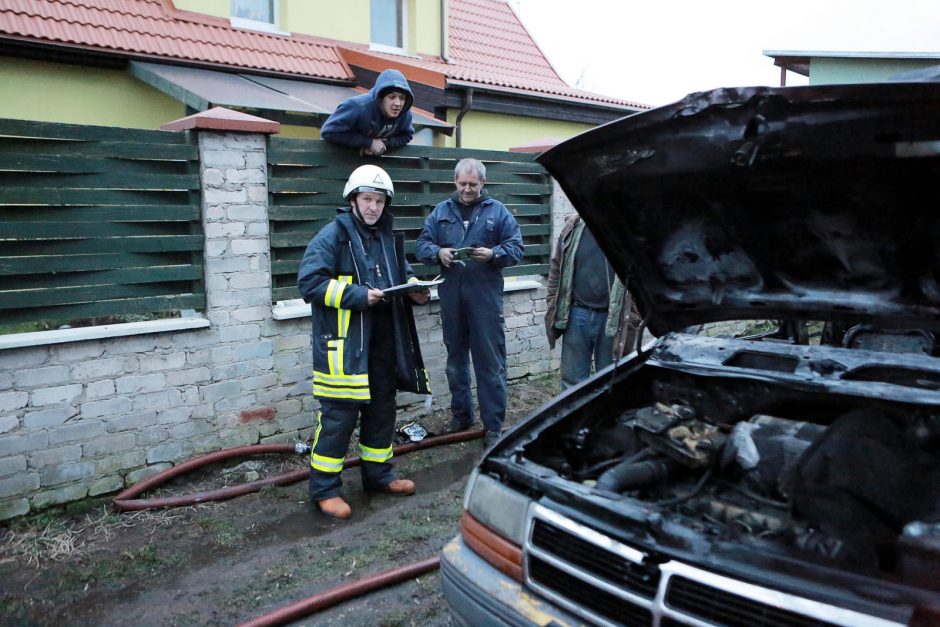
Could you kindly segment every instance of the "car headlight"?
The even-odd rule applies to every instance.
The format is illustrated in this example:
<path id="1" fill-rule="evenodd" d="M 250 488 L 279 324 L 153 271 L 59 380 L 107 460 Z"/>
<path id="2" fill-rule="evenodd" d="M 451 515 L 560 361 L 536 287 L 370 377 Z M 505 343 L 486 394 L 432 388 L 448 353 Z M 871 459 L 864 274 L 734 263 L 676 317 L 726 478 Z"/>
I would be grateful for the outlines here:
<path id="1" fill-rule="evenodd" d="M 475 471 L 469 482 L 464 504 L 466 510 L 478 521 L 507 540 L 519 546 L 523 544 L 524 539 L 527 510 L 531 500 L 522 494 L 509 488 L 491 477 Z"/>

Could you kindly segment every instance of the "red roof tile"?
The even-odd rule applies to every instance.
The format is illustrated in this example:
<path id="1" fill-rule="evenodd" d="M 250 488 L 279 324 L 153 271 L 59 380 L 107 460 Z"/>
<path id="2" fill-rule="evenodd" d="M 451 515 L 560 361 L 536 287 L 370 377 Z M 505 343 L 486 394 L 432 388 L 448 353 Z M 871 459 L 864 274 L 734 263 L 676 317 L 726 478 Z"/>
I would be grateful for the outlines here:
<path id="1" fill-rule="evenodd" d="M 519 19 L 505 0 L 449 0 L 449 27 L 448 60 L 446 64 L 440 57 L 427 55 L 411 58 L 371 51 L 365 46 L 349 44 L 344 54 L 352 65 L 363 64 L 371 69 L 377 69 L 377 64 L 368 62 L 370 57 L 381 64 L 402 69 L 410 76 L 405 68 L 412 65 L 439 75 L 449 81 L 462 81 L 520 92 L 532 92 L 583 101 L 646 109 L 646 105 L 572 88 L 556 72 Z"/>
<path id="2" fill-rule="evenodd" d="M 0 5 L 0 37 L 114 52 L 134 57 L 175 60 L 330 80 L 351 81 L 355 79 L 339 49 L 354 63 L 370 67 L 399 67 L 412 79 L 442 87 L 448 82 L 463 82 L 524 93 L 532 93 L 606 105 L 648 108 L 644 105 L 571 88 L 557 74 L 505 0 L 450 0 L 448 62 L 437 56 L 421 55 L 417 58 L 373 52 L 366 46 L 295 34 L 284 36 L 230 27 L 228 20 L 175 9 L 171 0 L 1 0 Z"/>
<path id="3" fill-rule="evenodd" d="M 337 80 L 353 81 L 354 77 L 332 43 L 302 35 L 285 36 L 232 28 L 227 20 L 176 10 L 168 0 L 4 0 L 0 9 L 0 35 L 85 48 L 104 49 L 126 54 L 188 61 Z"/>

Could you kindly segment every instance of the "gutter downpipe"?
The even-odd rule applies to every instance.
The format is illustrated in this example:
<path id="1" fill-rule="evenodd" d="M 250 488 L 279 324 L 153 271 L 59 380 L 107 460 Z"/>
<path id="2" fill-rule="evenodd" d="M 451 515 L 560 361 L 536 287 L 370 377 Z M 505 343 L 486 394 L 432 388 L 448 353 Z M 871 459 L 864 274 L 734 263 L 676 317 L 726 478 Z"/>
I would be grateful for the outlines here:
<path id="1" fill-rule="evenodd" d="M 471 87 L 466 89 L 465 94 L 464 104 L 455 121 L 456 133 L 455 131 L 456 143 L 456 148 L 462 148 L 462 128 L 461 123 L 464 116 L 471 111 L 474 89 Z"/>
<path id="2" fill-rule="evenodd" d="M 440 58 L 445 63 L 450 63 L 447 54 L 447 10 L 448 0 L 440 0 Z"/>

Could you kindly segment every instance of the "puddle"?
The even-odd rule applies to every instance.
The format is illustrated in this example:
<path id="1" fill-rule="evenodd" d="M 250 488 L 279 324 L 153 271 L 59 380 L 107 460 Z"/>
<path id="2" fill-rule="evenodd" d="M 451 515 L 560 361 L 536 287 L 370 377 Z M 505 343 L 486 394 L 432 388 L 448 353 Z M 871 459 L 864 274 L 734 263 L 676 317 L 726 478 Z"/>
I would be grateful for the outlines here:
<path id="1" fill-rule="evenodd" d="M 345 470 L 343 476 L 344 482 L 343 495 L 354 511 L 353 518 L 348 522 L 331 519 L 318 513 L 306 498 L 306 481 L 299 485 L 304 487 L 297 490 L 298 498 L 292 501 L 296 509 L 276 519 L 257 526 L 254 531 L 257 536 L 273 538 L 288 543 L 294 541 L 333 534 L 339 529 L 367 521 L 374 516 L 388 511 L 390 500 L 401 498 L 383 494 L 368 494 L 363 492 L 357 468 Z M 452 488 L 458 483 L 460 491 L 480 458 L 480 450 L 474 446 L 458 457 L 442 457 L 436 465 L 414 471 L 400 472 L 400 476 L 407 477 L 416 483 L 418 491 L 416 497 L 407 497 L 409 501 L 414 498 Z M 400 470 L 405 464 L 400 459 L 397 464 Z"/>
<path id="2" fill-rule="evenodd" d="M 473 469 L 480 460 L 481 448 L 473 447 L 460 457 L 449 459 L 443 463 L 430 468 L 415 471 L 408 474 L 408 478 L 414 481 L 420 493 L 436 492 L 446 487 L 450 487 L 455 482 L 460 481 L 465 483 Z"/>

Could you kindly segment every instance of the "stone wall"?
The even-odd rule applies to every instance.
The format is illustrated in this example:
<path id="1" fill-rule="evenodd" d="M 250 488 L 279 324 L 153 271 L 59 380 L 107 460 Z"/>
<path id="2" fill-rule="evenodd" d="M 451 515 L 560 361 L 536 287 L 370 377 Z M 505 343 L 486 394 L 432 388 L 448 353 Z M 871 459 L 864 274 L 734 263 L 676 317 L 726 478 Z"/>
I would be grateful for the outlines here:
<path id="1" fill-rule="evenodd" d="M 196 329 L 151 331 L 136 335 L 67 341 L 48 339 L 48 343 L 0 350 L 0 521 L 53 505 L 113 493 L 196 455 L 234 446 L 308 438 L 317 406 L 311 392 L 310 317 L 276 319 L 272 308 L 268 230 L 265 137 L 255 133 L 201 131 L 199 140 L 203 194 L 207 323 Z M 545 289 L 538 280 L 508 279 L 505 305 L 509 379 L 546 372 L 558 364 L 549 352 L 542 323 L 545 307 Z M 439 304 L 435 301 L 416 309 L 417 325 L 437 407 L 449 407 Z M 423 412 L 423 396 L 403 394 L 398 399 L 405 417 Z"/>

